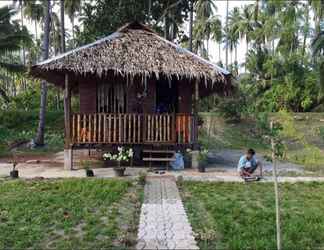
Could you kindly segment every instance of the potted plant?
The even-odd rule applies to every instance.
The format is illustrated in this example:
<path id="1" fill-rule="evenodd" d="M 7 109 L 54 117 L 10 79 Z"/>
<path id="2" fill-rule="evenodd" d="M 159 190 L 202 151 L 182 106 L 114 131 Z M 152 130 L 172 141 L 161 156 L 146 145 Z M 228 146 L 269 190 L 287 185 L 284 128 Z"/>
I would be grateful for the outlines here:
<path id="1" fill-rule="evenodd" d="M 123 176 L 126 169 L 125 164 L 132 160 L 133 156 L 133 152 L 132 148 L 128 149 L 127 149 L 123 147 L 118 147 L 118 152 L 114 154 L 110 153 L 107 153 L 103 154 L 103 157 L 105 161 L 110 160 L 115 161 L 117 162 L 117 166 L 114 166 L 113 170 L 114 168 L 115 175 L 120 177 Z"/>
<path id="2" fill-rule="evenodd" d="M 207 149 L 203 149 L 199 151 L 198 158 L 198 163 L 199 163 L 198 167 L 198 171 L 201 172 L 205 172 L 206 166 L 207 166 L 207 162 L 208 150 Z"/>
<path id="3" fill-rule="evenodd" d="M 13 163 L 13 168 L 11 172 L 10 170 L 10 177 L 13 178 L 18 178 L 19 177 L 19 173 L 18 170 L 15 169 L 18 164 L 17 161 L 14 160 Z"/>
<path id="4" fill-rule="evenodd" d="M 83 161 L 82 159 L 81 164 L 85 170 L 87 178 L 88 177 L 94 177 L 94 173 L 92 169 L 90 169 L 90 161 L 84 160 Z"/>

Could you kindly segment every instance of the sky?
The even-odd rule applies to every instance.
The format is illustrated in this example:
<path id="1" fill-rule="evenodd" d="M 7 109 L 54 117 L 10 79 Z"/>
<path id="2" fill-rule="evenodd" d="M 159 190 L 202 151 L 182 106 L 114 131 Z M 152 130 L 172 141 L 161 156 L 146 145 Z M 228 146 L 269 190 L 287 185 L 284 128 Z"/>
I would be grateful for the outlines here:
<path id="1" fill-rule="evenodd" d="M 215 0 L 215 4 L 217 7 L 217 11 L 215 14 L 220 16 L 222 20 L 223 23 L 225 23 L 226 15 L 226 0 Z M 216 62 L 218 61 L 218 46 L 215 42 L 211 41 L 210 40 L 209 45 L 210 50 L 209 55 L 211 61 Z M 255 1 L 245 0 L 230 0 L 229 3 L 229 11 L 235 7 L 239 7 L 244 6 L 244 5 L 253 3 Z M 244 40 L 242 40 L 239 45 L 238 48 L 238 62 L 241 63 L 244 61 L 245 55 L 245 50 L 246 44 Z M 25 24 L 26 24 L 31 33 L 35 34 L 35 28 L 33 23 L 30 23 L 27 19 Z M 6 0 L 0 0 L 0 7 L 12 4 L 12 1 Z M 67 30 L 71 29 L 71 24 L 69 18 L 66 17 L 65 22 Z M 221 52 L 221 59 L 224 63 L 225 61 L 225 51 L 224 47 L 222 47 Z M 57 4 L 56 8 L 59 8 Z M 16 17 L 19 18 L 19 16 Z M 40 27 L 37 28 L 40 29 Z"/>

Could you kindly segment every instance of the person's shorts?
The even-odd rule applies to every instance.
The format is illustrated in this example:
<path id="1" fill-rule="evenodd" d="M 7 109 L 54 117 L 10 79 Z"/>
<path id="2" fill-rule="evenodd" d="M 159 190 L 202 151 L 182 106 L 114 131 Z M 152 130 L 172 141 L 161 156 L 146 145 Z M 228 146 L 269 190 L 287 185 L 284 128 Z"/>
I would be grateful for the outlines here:
<path id="1" fill-rule="evenodd" d="M 257 168 L 258 165 L 257 164 L 254 166 L 252 166 L 248 168 L 244 168 L 245 171 L 251 174 L 254 173 L 254 172 Z"/>

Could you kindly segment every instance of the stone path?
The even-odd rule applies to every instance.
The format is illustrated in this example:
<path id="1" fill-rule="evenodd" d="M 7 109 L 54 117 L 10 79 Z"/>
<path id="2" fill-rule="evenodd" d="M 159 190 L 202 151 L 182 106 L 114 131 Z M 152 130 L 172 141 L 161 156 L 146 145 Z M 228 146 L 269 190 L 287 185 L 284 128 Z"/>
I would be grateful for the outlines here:
<path id="1" fill-rule="evenodd" d="M 138 231 L 138 238 L 137 249 L 198 249 L 196 242 L 193 236 L 193 232 L 186 215 L 174 178 L 158 177 L 152 177 L 147 180 L 144 193 L 144 202 L 141 209 L 140 223 Z"/>

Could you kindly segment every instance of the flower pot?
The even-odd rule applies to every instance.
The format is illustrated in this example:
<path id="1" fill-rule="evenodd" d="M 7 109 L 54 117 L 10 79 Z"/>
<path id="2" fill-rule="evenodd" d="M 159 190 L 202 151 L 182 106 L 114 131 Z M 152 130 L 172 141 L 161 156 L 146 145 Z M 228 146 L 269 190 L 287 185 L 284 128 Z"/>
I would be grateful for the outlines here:
<path id="1" fill-rule="evenodd" d="M 199 164 L 198 171 L 201 172 L 205 172 L 206 168 L 204 164 Z"/>
<path id="2" fill-rule="evenodd" d="M 18 170 L 13 170 L 11 171 L 10 172 L 10 177 L 13 178 L 18 178 L 19 176 Z"/>
<path id="3" fill-rule="evenodd" d="M 87 169 L 86 172 L 86 176 L 89 177 L 93 177 L 94 175 L 94 174 L 93 170 L 89 169 Z"/>
<path id="4" fill-rule="evenodd" d="M 117 177 L 121 177 L 124 176 L 124 173 L 126 169 L 125 167 L 117 167 L 115 168 L 114 169 L 115 174 Z"/>

